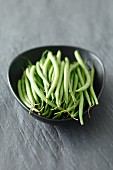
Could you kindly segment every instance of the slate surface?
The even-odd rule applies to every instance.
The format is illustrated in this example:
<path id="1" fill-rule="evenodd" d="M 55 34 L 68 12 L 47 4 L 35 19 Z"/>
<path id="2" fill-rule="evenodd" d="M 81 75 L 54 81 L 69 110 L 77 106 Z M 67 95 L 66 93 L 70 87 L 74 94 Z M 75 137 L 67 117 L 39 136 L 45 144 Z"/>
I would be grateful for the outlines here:
<path id="1" fill-rule="evenodd" d="M 72 0 L 68 1 L 62 0 L 39 0 L 41 1 L 33 0 L 34 1 L 28 0 L 0 0 L 0 170 L 37 170 L 35 169 L 42 170 L 76 170 L 112 170 L 113 168 L 113 91 L 113 22 L 113 0 L 94 0 Z M 45 45 L 58 45 L 56 44 L 79 46 L 90 50 L 96 53 L 103 62 L 106 70 L 106 85 L 99 107 L 95 108 L 91 114 L 91 119 L 85 118 L 85 126 L 83 127 L 76 123 L 71 126 L 53 126 L 42 123 L 29 116 L 20 106 L 12 95 L 8 86 L 7 77 L 8 66 L 15 56 L 28 49 Z"/>

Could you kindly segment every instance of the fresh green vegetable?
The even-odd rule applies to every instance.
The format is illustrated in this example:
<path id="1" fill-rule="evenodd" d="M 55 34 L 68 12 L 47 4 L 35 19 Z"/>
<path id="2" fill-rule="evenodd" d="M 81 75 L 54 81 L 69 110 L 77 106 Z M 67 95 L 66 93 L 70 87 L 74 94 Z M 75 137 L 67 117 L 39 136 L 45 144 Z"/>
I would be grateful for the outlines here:
<path id="1" fill-rule="evenodd" d="M 65 103 L 68 104 L 68 95 L 69 83 L 69 79 L 70 75 L 69 70 L 69 60 L 66 56 L 65 58 L 65 62 L 64 71 L 64 91 Z"/>
<path id="2" fill-rule="evenodd" d="M 94 65 L 89 69 L 87 69 L 87 63 L 85 63 L 77 50 L 74 53 L 76 60 L 71 64 L 67 56 L 63 61 L 62 58 L 62 54 L 60 50 L 58 50 L 55 56 L 51 51 L 47 50 L 42 53 L 41 59 L 34 65 L 30 63 L 27 68 L 23 72 L 23 74 L 21 78 L 18 82 L 17 88 L 20 99 L 23 103 L 25 105 L 30 109 L 30 113 L 34 111 L 41 116 L 51 119 L 61 119 L 72 118 L 76 120 L 79 120 L 81 125 L 85 124 L 84 123 L 83 119 L 84 107 L 90 108 L 96 104 L 98 104 L 98 100 L 94 90 L 93 81 L 94 83 L 94 76 L 95 72 Z"/>

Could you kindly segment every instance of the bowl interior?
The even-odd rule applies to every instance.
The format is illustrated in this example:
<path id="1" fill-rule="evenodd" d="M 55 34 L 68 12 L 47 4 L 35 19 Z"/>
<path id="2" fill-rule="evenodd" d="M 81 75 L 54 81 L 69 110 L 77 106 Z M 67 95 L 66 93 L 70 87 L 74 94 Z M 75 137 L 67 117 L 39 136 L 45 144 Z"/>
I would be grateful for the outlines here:
<path id="1" fill-rule="evenodd" d="M 102 63 L 98 57 L 93 53 L 87 50 L 75 47 L 61 46 L 47 46 L 45 47 L 41 47 L 33 49 L 32 49 L 21 54 L 14 59 L 11 64 L 9 68 L 8 76 L 9 82 L 10 87 L 14 95 L 21 105 L 28 111 L 29 109 L 20 101 L 18 97 L 17 84 L 18 80 L 21 78 L 23 71 L 27 66 L 27 59 L 29 59 L 33 64 L 37 63 L 35 62 L 40 59 L 42 54 L 44 50 L 50 50 L 54 53 L 56 54 L 57 50 L 61 50 L 62 54 L 62 60 L 64 57 L 68 57 L 71 62 L 75 61 L 74 52 L 75 50 L 79 50 L 80 53 L 84 61 L 87 60 L 88 66 L 90 66 L 92 65 L 92 61 L 93 59 L 95 69 L 95 73 L 94 86 L 95 92 L 98 98 L 99 99 L 102 93 L 104 86 L 104 82 L 105 76 L 104 67 Z M 55 120 L 49 119 L 39 116 L 35 113 L 33 113 L 33 117 L 34 116 L 38 119 L 45 122 L 48 121 L 52 122 L 65 121 L 69 120 L 70 119 L 59 120 Z"/>

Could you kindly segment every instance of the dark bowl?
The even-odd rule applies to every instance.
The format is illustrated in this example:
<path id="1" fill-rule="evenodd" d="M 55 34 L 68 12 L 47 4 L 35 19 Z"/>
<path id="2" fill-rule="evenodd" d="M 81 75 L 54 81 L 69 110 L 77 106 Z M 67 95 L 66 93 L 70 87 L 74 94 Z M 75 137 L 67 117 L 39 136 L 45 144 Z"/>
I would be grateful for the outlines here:
<path id="1" fill-rule="evenodd" d="M 57 50 L 61 50 L 62 54 L 62 58 L 66 56 L 67 57 L 69 57 L 69 59 L 72 63 L 75 59 L 74 54 L 75 49 L 76 51 L 77 49 L 80 53 L 83 59 L 89 61 L 87 62 L 89 66 L 92 64 L 92 59 L 94 62 L 95 71 L 94 88 L 95 92 L 99 100 L 104 88 L 105 80 L 105 70 L 103 64 L 99 58 L 93 53 L 87 50 L 81 48 L 68 46 L 46 46 L 44 47 L 40 47 L 33 49 L 27 51 L 20 54 L 11 62 L 8 73 L 8 80 L 10 88 L 13 94 L 22 107 L 27 111 L 28 114 L 29 110 L 20 100 L 18 94 L 17 87 L 17 83 L 20 78 L 22 75 L 23 71 L 27 66 L 26 58 L 30 60 L 34 65 L 38 59 L 39 60 L 44 50 L 50 50 L 54 53 L 58 52 L 57 51 Z M 33 112 L 31 115 L 37 119 L 43 122 L 48 123 L 57 124 L 64 123 L 72 121 L 72 118 L 58 120 L 54 120 L 42 117 L 42 116 L 37 115 L 37 113 Z M 84 114 L 87 113 L 87 107 L 86 110 L 85 109 Z"/>

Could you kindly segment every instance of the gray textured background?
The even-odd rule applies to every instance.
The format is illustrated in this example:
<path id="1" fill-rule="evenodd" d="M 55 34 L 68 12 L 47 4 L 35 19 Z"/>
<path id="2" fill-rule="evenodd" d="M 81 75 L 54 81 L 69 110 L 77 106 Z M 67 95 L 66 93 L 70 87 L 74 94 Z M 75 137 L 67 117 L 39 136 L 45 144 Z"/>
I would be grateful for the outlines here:
<path id="1" fill-rule="evenodd" d="M 113 30 L 113 0 L 72 0 L 68 1 L 62 0 L 7 0 L 0 0 L 0 170 L 37 170 L 51 170 L 55 169 L 58 170 L 73 170 L 77 169 L 82 170 L 113 170 L 113 91 Z M 9 90 L 7 79 L 7 72 L 10 62 L 20 53 L 30 48 L 46 45 L 58 45 L 56 44 L 79 46 L 90 50 L 98 54 L 99 58 L 103 60 L 106 70 L 106 85 L 99 107 L 95 108 L 91 115 L 91 119 L 86 118 L 84 128 L 77 124 L 69 127 L 55 126 L 51 126 L 40 122 L 29 116 L 26 113 L 17 102 Z"/>

